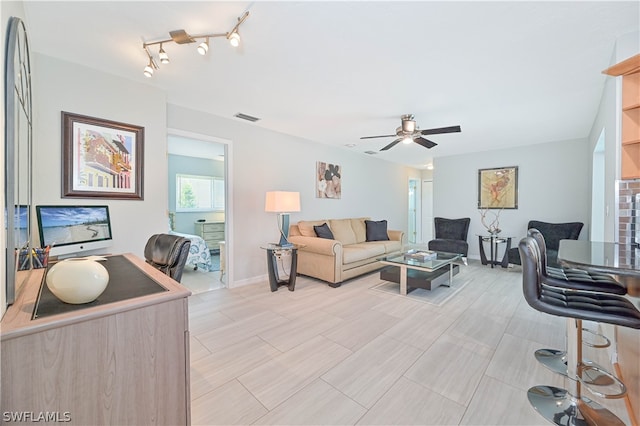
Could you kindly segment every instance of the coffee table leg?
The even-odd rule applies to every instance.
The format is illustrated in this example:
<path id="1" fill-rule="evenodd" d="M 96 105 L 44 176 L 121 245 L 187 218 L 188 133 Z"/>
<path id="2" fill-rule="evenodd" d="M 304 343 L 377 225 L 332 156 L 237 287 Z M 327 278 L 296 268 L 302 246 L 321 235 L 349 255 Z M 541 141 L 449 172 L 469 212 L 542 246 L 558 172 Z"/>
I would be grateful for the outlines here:
<path id="1" fill-rule="evenodd" d="M 449 287 L 452 285 L 453 275 L 453 267 L 454 267 L 453 263 L 450 263 L 449 266 L 450 267 L 449 272 L 449 280 L 448 285 L 442 285 L 445 286 Z"/>
<path id="2" fill-rule="evenodd" d="M 400 266 L 400 294 L 403 295 L 407 295 L 407 276 L 408 270 L 406 266 Z"/>

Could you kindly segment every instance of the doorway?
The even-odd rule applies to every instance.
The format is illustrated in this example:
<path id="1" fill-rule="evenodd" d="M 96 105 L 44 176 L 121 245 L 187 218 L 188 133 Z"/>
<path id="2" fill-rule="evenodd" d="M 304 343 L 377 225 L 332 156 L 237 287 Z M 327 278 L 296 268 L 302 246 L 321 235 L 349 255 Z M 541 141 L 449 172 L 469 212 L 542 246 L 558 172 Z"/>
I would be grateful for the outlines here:
<path id="1" fill-rule="evenodd" d="M 192 240 L 192 250 L 184 270 L 181 283 L 195 294 L 226 287 L 232 283 L 230 261 L 228 254 L 232 243 L 230 215 L 231 202 L 229 177 L 230 141 L 204 135 L 169 129 L 168 134 L 168 207 L 170 232 L 179 234 Z"/>

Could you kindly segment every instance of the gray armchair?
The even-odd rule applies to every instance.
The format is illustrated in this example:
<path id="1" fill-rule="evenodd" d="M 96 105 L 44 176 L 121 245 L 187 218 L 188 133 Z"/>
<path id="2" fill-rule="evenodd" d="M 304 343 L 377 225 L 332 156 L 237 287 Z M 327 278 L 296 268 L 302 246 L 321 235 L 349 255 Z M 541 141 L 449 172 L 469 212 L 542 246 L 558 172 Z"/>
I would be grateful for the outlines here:
<path id="1" fill-rule="evenodd" d="M 186 238 L 175 235 L 167 234 L 154 234 L 148 241 L 144 250 L 145 261 L 176 281 L 180 282 L 184 266 L 189 253 L 190 245 L 190 240 Z"/>
<path id="2" fill-rule="evenodd" d="M 543 235 L 545 243 L 547 255 L 547 265 L 553 267 L 559 267 L 557 257 L 560 240 L 565 239 L 577 240 L 584 225 L 582 222 L 556 223 L 551 223 L 534 220 L 530 220 L 526 229 L 537 229 Z M 519 250 L 517 247 L 509 250 L 508 255 L 508 263 L 521 265 L 521 260 Z"/>
<path id="3" fill-rule="evenodd" d="M 450 219 L 439 217 L 434 217 L 435 239 L 428 242 L 429 250 L 453 253 L 461 253 L 466 259 L 468 250 L 467 236 L 471 218 Z"/>

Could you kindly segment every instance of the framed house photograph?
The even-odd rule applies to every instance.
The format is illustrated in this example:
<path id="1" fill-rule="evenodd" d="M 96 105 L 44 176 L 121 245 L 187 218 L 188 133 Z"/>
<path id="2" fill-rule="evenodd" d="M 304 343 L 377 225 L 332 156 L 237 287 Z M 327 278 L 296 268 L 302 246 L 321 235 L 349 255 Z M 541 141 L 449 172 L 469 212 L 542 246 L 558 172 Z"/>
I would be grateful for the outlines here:
<path id="1" fill-rule="evenodd" d="M 479 169 L 478 174 L 478 209 L 518 209 L 518 166 L 512 166 L 510 167 L 505 167 L 486 169 Z"/>
<path id="2" fill-rule="evenodd" d="M 62 111 L 62 142 L 63 146 L 62 159 L 62 196 L 76 198 L 143 199 L 143 181 L 144 127 L 107 120 L 75 114 Z"/>

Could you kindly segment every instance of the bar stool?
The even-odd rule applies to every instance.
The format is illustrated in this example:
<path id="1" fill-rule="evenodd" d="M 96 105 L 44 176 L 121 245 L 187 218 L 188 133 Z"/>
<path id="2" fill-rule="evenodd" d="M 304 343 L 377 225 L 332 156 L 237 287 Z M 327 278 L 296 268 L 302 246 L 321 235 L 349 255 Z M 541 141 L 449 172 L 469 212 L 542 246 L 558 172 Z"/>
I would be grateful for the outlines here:
<path id="1" fill-rule="evenodd" d="M 567 360 L 569 390 L 543 385 L 531 387 L 528 391 L 528 399 L 534 408 L 549 421 L 557 425 L 625 425 L 622 421 L 609 410 L 581 394 L 582 378 L 584 372 L 592 368 L 582 362 L 582 320 L 587 320 L 640 329 L 640 312 L 626 299 L 617 295 L 565 289 L 548 286 L 543 283 L 542 264 L 537 244 L 533 237 L 526 237 L 520 241 L 519 246 L 523 269 L 523 291 L 525 299 L 530 306 L 538 311 L 567 318 L 567 339 L 568 343 Z"/>
<path id="2" fill-rule="evenodd" d="M 593 273 L 585 270 L 573 268 L 553 268 L 547 266 L 546 246 L 543 234 L 535 228 L 530 228 L 527 235 L 535 239 L 540 256 L 542 278 L 543 284 L 566 289 L 623 295 L 627 293 L 626 287 L 609 275 L 600 273 Z M 567 372 L 566 350 L 548 349 L 539 349 L 534 354 L 537 360 L 545 366 L 553 371 L 566 376 Z M 608 338 L 585 328 L 581 332 L 590 334 L 597 338 L 603 339 L 601 344 L 583 340 L 584 345 L 596 348 L 605 348 L 611 346 Z M 599 368 L 596 364 L 590 361 L 584 360 L 584 363 Z M 597 382 L 601 381 L 602 377 L 595 377 L 592 381 Z M 598 396 L 608 397 L 604 393 Z"/>

